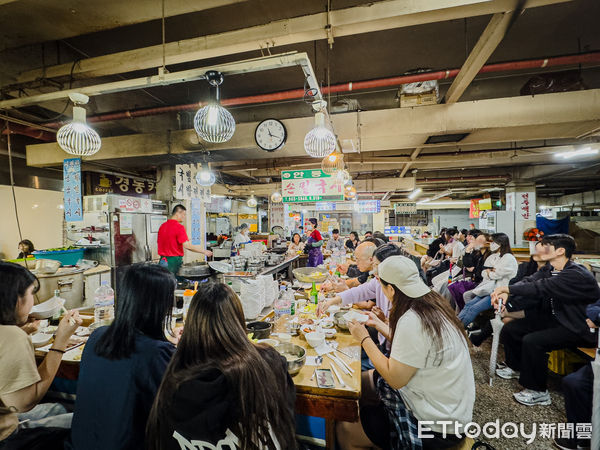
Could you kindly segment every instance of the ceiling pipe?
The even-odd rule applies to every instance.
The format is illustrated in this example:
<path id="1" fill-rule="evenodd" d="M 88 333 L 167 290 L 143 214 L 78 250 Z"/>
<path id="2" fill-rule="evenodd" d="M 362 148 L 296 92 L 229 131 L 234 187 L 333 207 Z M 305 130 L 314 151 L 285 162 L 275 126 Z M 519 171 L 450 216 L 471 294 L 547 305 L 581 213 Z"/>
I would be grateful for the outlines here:
<path id="1" fill-rule="evenodd" d="M 10 133 L 15 134 L 22 135 L 30 137 L 43 141 L 55 141 L 56 139 L 55 133 L 53 133 L 43 130 L 36 129 L 32 127 L 22 125 L 20 124 L 14 123 L 10 125 Z M 8 128 L 3 131 L 3 134 L 8 134 Z"/>
<path id="2" fill-rule="evenodd" d="M 455 78 L 461 69 L 447 69 L 439 71 L 429 72 L 363 81 L 349 82 L 328 86 L 323 86 L 321 90 L 322 94 L 349 92 L 359 90 L 398 86 L 403 84 L 419 82 Z M 481 68 L 479 74 L 513 71 L 585 64 L 600 64 L 600 52 L 592 52 L 582 54 L 517 61 L 513 61 L 486 65 Z M 94 115 L 87 118 L 87 123 L 92 123 L 136 118 L 175 112 L 197 110 L 199 106 L 204 106 L 204 101 L 188 104 L 137 109 Z M 236 106 L 301 99 L 305 94 L 304 89 L 294 89 L 280 92 L 226 99 L 222 99 L 221 104 L 225 106 Z M 58 128 L 63 122 L 53 122 L 45 124 L 45 126 Z"/>

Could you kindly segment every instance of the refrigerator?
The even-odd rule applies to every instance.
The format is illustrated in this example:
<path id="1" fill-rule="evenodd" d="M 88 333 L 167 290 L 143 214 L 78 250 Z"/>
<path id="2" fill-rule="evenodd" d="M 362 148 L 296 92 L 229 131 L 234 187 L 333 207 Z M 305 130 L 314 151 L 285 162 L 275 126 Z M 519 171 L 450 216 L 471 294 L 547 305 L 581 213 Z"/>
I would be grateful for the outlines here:
<path id="1" fill-rule="evenodd" d="M 499 232 L 502 232 L 508 235 L 511 247 L 515 247 L 517 243 L 516 241 L 515 228 L 515 211 L 495 211 L 489 210 L 480 212 L 479 225 L 480 230 L 491 234 Z"/>
<path id="2" fill-rule="evenodd" d="M 118 287 L 124 271 L 133 264 L 143 262 L 153 262 L 158 263 L 159 259 L 157 243 L 158 229 L 168 219 L 167 215 L 138 212 L 111 212 L 108 216 L 109 220 L 111 255 L 111 267 L 113 271 L 113 285 Z"/>
<path id="3" fill-rule="evenodd" d="M 125 269 L 133 264 L 143 262 L 158 262 L 159 258 L 157 244 L 158 229 L 168 218 L 165 203 L 148 199 L 129 197 L 112 194 L 84 196 L 84 216 L 82 222 L 69 222 L 67 228 L 67 236 L 72 242 L 90 236 L 100 241 L 101 245 L 92 247 L 86 247 L 84 258 L 96 260 L 101 264 L 110 266 L 112 286 L 118 296 L 118 286 Z"/>

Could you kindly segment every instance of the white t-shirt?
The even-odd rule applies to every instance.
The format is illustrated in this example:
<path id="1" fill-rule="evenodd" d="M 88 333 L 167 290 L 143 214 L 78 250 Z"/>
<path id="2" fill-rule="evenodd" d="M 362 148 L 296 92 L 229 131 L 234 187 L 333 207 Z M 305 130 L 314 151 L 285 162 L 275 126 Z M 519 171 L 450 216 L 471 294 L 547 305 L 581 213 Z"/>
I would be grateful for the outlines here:
<path id="1" fill-rule="evenodd" d="M 465 425 L 471 421 L 475 399 L 475 386 L 472 366 L 467 344 L 462 336 L 449 324 L 443 340 L 443 348 L 437 349 L 428 333 L 423 330 L 421 320 L 415 312 L 409 310 L 398 321 L 394 335 L 391 350 L 391 358 L 418 369 L 407 385 L 400 389 L 403 400 L 418 420 L 431 421 L 456 421 Z M 426 425 L 436 432 L 443 432 L 443 425 Z M 447 432 L 454 432 L 454 424 L 447 426 Z"/>

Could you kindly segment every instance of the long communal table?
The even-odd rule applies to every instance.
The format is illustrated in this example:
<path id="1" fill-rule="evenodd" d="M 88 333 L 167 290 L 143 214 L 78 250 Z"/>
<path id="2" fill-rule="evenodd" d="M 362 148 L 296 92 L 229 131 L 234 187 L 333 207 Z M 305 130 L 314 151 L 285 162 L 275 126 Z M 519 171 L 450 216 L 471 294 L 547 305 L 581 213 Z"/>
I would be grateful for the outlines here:
<path id="1" fill-rule="evenodd" d="M 329 389 L 319 388 L 315 379 L 311 380 L 315 367 L 305 365 L 293 378 L 296 388 L 296 412 L 303 415 L 324 418 L 326 425 L 326 446 L 330 449 L 335 449 L 335 421 L 356 421 L 359 417 L 359 407 L 358 403 L 361 393 L 361 370 L 360 357 L 352 360 L 346 356 L 336 352 L 336 356 L 341 358 L 355 371 L 349 375 L 345 374 L 338 366 L 334 366 L 347 386 L 341 387 L 336 379 L 336 387 Z M 349 333 L 338 329 L 335 340 L 338 344 L 338 348 L 351 355 L 353 351 L 360 356 L 360 349 L 352 348 L 359 345 Z M 62 361 L 56 377 L 68 380 L 77 380 L 79 375 L 80 361 Z M 315 350 L 311 348 L 302 336 L 293 336 L 292 343 L 305 347 L 307 356 L 316 356 Z M 289 316 L 283 316 L 274 325 L 274 332 L 285 332 Z M 325 357 L 320 368 L 330 368 L 332 361 Z M 39 364 L 45 356 L 46 352 L 36 351 L 36 358 Z M 88 319 L 84 323 L 85 327 L 92 322 Z M 271 312 L 266 318 L 273 316 Z"/>

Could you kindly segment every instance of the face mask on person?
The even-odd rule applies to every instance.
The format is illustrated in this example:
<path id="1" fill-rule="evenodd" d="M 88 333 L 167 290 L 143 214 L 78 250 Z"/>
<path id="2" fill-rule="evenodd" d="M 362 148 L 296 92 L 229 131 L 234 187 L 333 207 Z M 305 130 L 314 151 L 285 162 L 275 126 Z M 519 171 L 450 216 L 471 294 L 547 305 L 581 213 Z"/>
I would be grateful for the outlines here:
<path id="1" fill-rule="evenodd" d="M 493 242 L 490 244 L 490 248 L 491 252 L 496 252 L 500 247 L 500 245 L 495 242 Z"/>

